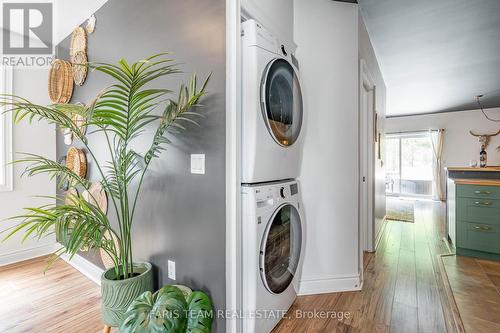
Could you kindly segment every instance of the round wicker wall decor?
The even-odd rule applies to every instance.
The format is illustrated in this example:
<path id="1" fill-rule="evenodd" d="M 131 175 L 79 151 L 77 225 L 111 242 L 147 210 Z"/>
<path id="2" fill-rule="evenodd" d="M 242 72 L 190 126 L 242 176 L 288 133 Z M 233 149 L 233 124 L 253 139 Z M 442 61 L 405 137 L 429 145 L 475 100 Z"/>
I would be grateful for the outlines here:
<path id="1" fill-rule="evenodd" d="M 49 79 L 48 90 L 50 98 L 53 103 L 67 103 L 71 98 L 73 91 L 73 72 L 71 64 L 67 61 L 59 59 L 57 59 L 52 62 L 51 67 L 49 71 Z"/>
<path id="2" fill-rule="evenodd" d="M 73 31 L 70 44 L 70 58 L 73 59 L 77 52 L 82 52 L 86 53 L 87 47 L 87 35 L 85 29 L 79 26 L 73 30 Z"/>
<path id="3" fill-rule="evenodd" d="M 85 52 L 83 51 L 77 51 L 72 58 L 73 75 L 74 83 L 79 86 L 83 85 L 85 81 L 87 74 L 88 69 L 87 64 L 87 56 Z"/>
<path id="4" fill-rule="evenodd" d="M 70 147 L 67 153 L 66 162 L 66 167 L 71 170 L 76 174 L 83 178 L 86 176 L 87 168 L 87 162 L 85 153 L 81 150 L 74 147 Z"/>

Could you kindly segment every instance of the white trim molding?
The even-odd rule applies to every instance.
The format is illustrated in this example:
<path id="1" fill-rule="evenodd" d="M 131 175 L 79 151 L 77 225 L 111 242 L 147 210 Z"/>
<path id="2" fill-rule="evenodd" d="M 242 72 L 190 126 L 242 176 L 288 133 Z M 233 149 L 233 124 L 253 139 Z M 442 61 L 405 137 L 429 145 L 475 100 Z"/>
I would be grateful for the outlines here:
<path id="1" fill-rule="evenodd" d="M 4 107 L 0 107 L 0 192 L 11 191 L 13 190 L 13 168 L 11 163 L 13 159 L 13 145 L 12 116 L 12 112 L 5 112 L 8 108 Z M 13 76 L 13 71 L 12 67 L 2 66 L 0 69 L 0 94 L 12 94 Z"/>
<path id="2" fill-rule="evenodd" d="M 313 279 L 301 280 L 299 284 L 299 295 L 306 295 L 321 294 L 337 292 L 352 291 L 357 291 L 362 289 L 362 284 L 359 273 L 356 275 L 336 276 L 324 277 Z"/>
<path id="3" fill-rule="evenodd" d="M 237 312 L 241 309 L 241 267 L 240 252 L 241 188 L 241 160 L 240 153 L 241 134 L 240 130 L 241 126 L 240 114 L 241 110 L 241 82 L 240 67 L 241 63 L 240 50 L 240 23 L 241 19 L 240 12 L 240 0 L 226 0 L 226 180 L 226 270 L 225 274 L 226 280 L 226 310 Z M 235 333 L 242 332 L 241 321 L 233 318 L 226 320 L 226 332 Z"/>
<path id="4" fill-rule="evenodd" d="M 70 254 L 64 254 L 60 257 L 73 267 L 92 281 L 100 286 L 101 284 L 101 276 L 104 271 L 104 269 L 96 265 L 85 259 L 81 256 L 77 254 L 70 259 Z M 63 246 L 60 243 L 59 246 Z"/>
<path id="5" fill-rule="evenodd" d="M 11 264 L 43 256 L 48 255 L 52 253 L 57 250 L 55 244 L 51 243 L 49 244 L 40 245 L 33 247 L 27 248 L 0 255 L 0 266 L 8 265 Z"/>

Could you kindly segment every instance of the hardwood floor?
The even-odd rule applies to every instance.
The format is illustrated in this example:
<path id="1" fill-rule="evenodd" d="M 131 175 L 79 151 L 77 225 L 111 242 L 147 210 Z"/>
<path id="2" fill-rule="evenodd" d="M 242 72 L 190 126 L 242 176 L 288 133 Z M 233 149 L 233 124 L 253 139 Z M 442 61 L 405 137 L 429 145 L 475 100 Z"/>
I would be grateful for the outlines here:
<path id="1" fill-rule="evenodd" d="M 449 249 L 443 240 L 445 211 L 444 204 L 418 200 L 415 204 L 415 223 L 388 221 L 377 252 L 365 255 L 364 287 L 362 291 L 308 296 L 299 297 L 290 310 L 289 316 L 280 323 L 272 333 L 295 332 L 422 332 L 428 333 L 454 331 L 453 322 L 450 310 L 445 306 L 443 312 L 438 258 L 438 254 L 448 253 Z M 325 318 L 303 319 L 299 316 L 304 311 L 330 311 L 349 314 L 349 318 Z"/>
<path id="2" fill-rule="evenodd" d="M 444 272 L 452 295 L 452 301 L 455 301 L 457 309 L 465 331 L 469 332 L 480 333 L 500 332 L 500 263 L 487 260 L 458 256 L 448 256 L 442 258 Z"/>
<path id="3" fill-rule="evenodd" d="M 43 271 L 46 266 L 46 257 L 38 258 L 6 266 L 0 268 L 0 332 L 16 333 L 21 332 L 31 333 L 54 332 L 69 332 L 73 333 L 82 332 L 101 332 L 103 325 L 100 316 L 100 287 L 62 260 L 57 261 L 51 269 L 44 275 Z"/>
<path id="4" fill-rule="evenodd" d="M 415 223 L 388 221 L 377 252 L 364 254 L 364 285 L 362 291 L 306 296 L 299 297 L 290 310 L 288 317 L 277 326 L 273 333 L 296 332 L 300 333 L 363 332 L 463 332 L 455 324 L 454 317 L 461 310 L 467 332 L 500 332 L 500 264 L 467 258 L 446 257 L 441 260 L 440 254 L 450 253 L 444 238 L 444 204 L 418 200 L 415 204 Z M 52 269 L 43 274 L 46 257 L 0 267 L 0 332 L 54 332 L 91 333 L 100 332 L 103 326 L 100 316 L 100 294 L 99 287 L 62 260 L 56 262 Z M 444 283 L 441 269 L 444 265 L 450 280 L 451 289 Z M 450 289 L 455 296 L 448 297 Z M 477 303 L 470 304 L 470 299 Z"/>

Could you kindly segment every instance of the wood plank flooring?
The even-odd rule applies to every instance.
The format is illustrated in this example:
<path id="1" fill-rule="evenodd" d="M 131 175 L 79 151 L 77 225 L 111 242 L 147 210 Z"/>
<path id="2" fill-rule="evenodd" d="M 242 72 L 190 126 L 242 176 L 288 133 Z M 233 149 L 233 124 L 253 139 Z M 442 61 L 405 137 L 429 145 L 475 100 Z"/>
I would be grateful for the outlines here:
<path id="1" fill-rule="evenodd" d="M 448 253 L 449 249 L 444 241 L 444 204 L 427 201 L 420 201 L 415 204 L 415 223 L 388 221 L 376 253 L 368 253 L 364 255 L 365 266 L 363 291 L 299 297 L 290 310 L 288 318 L 283 320 L 275 329 L 273 333 L 294 332 L 302 333 L 361 332 L 457 332 L 453 319 L 453 309 L 449 304 L 440 270 L 442 263 L 438 255 Z M 102 331 L 99 287 L 62 260 L 44 275 L 45 261 L 43 257 L 12 265 L 0 267 L 0 332 L 52 332 L 93 333 Z M 500 291 L 500 267 L 485 261 L 473 265 L 466 259 L 458 260 L 444 259 L 450 268 L 450 282 L 455 278 L 461 278 L 454 283 L 468 292 L 456 297 L 459 303 L 474 294 L 485 299 L 480 308 L 490 312 L 489 316 L 477 312 L 477 308 L 463 307 L 474 321 L 466 325 L 469 332 L 489 332 L 500 331 L 487 323 L 500 324 L 494 314 L 500 310 L 500 304 L 493 304 L 488 298 L 493 290 Z M 470 280 L 480 269 L 489 280 L 488 289 L 470 289 Z M 328 318 L 298 318 L 295 314 L 297 310 L 315 312 L 328 311 Z"/>
<path id="2" fill-rule="evenodd" d="M 6 266 L 0 267 L 0 332 L 14 333 L 21 332 L 31 333 L 54 332 L 88 332 L 92 333 L 102 331 L 102 325 L 100 310 L 100 290 L 98 286 L 75 269 L 62 260 L 57 261 L 51 269 L 44 275 L 43 271 L 46 266 L 46 256 Z"/>
<path id="3" fill-rule="evenodd" d="M 443 240 L 445 208 L 443 204 L 427 201 L 416 201 L 415 206 L 415 223 L 388 221 L 377 252 L 365 255 L 364 287 L 361 291 L 299 297 L 289 312 L 289 317 L 283 320 L 272 333 L 297 332 L 411 332 L 440 332 L 453 331 L 452 318 L 448 311 L 443 311 L 438 260 L 438 254 L 448 253 L 449 249 Z M 339 312 L 346 311 L 350 314 L 349 318 L 305 319 L 299 318 L 294 314 L 298 311 L 330 311 Z"/>
<path id="4" fill-rule="evenodd" d="M 444 271 L 455 302 L 460 315 L 463 326 L 466 332 L 483 333 L 500 332 L 500 263 L 487 260 L 458 256 L 448 256 L 442 258 Z"/>

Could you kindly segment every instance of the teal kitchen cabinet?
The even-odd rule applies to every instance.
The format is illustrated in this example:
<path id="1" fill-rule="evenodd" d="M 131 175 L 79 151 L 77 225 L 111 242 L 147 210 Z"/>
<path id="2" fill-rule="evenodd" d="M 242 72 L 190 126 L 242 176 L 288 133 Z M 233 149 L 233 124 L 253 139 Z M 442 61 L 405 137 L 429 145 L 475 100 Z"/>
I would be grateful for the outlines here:
<path id="1" fill-rule="evenodd" d="M 456 249 L 456 254 L 498 260 L 500 260 L 500 186 L 491 186 L 472 184 L 464 184 L 458 181 L 451 180 L 452 184 L 448 181 L 448 233 Z"/>

